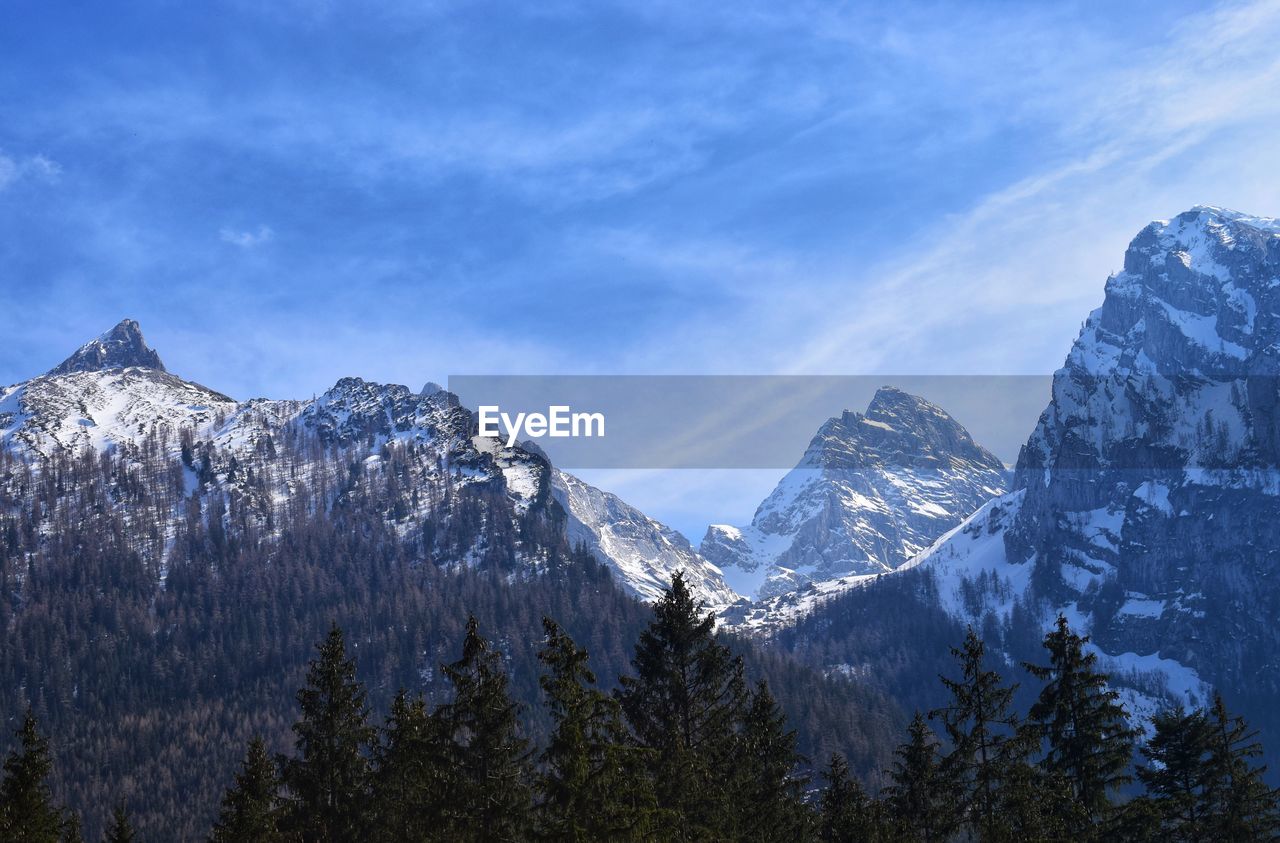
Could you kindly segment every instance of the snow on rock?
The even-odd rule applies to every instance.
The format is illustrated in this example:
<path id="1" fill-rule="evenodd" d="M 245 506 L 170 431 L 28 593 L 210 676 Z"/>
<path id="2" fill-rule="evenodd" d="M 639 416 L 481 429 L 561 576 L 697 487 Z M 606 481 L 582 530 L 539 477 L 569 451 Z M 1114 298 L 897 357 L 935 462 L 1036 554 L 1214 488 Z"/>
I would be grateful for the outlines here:
<path id="1" fill-rule="evenodd" d="M 47 374 L 56 376 L 78 372 L 90 372 L 129 368 L 144 368 L 164 372 L 164 367 L 157 352 L 147 346 L 138 323 L 131 319 L 125 319 L 109 331 L 82 346 L 72 355 Z"/>
<path id="2" fill-rule="evenodd" d="M 630 592 L 644 600 L 656 600 L 670 583 L 673 574 L 682 570 L 690 590 L 712 610 L 720 611 L 742 598 L 725 583 L 721 570 L 699 555 L 679 532 L 650 518 L 611 493 L 600 490 L 565 472 L 553 469 L 551 491 L 569 515 L 568 535 L 572 544 L 585 543 L 589 550 L 613 570 L 617 578 Z"/>
<path id="3" fill-rule="evenodd" d="M 751 524 L 742 528 L 711 525 L 700 548 L 703 555 L 718 566 L 760 573 L 760 599 L 783 596 L 810 583 L 889 572 L 897 568 L 986 501 L 1004 491 L 1004 467 L 941 408 L 902 391 L 887 386 L 877 391 L 865 414 L 847 412 L 826 422 L 818 431 L 797 467 L 787 474 L 758 509 Z"/>
<path id="4" fill-rule="evenodd" d="M 412 530 L 440 501 L 443 485 L 485 484 L 506 494 L 515 513 L 525 512 L 551 495 L 552 468 L 537 447 L 508 447 L 498 439 L 476 436 L 475 417 L 451 394 L 432 382 L 416 393 L 404 386 L 347 377 L 311 401 L 256 399 L 240 402 L 164 371 L 158 354 L 147 346 L 137 323 L 128 319 L 89 343 L 47 374 L 0 391 L 0 446 L 37 460 L 58 451 L 104 450 L 155 443 L 179 457 L 183 435 L 198 447 L 202 441 L 229 452 L 241 468 L 253 466 L 255 481 L 238 492 L 263 497 L 267 507 L 283 507 L 300 484 L 324 483 L 338 491 L 350 483 L 349 466 L 335 465 L 318 454 L 315 463 L 301 472 L 276 470 L 265 456 L 278 436 L 313 436 L 323 448 L 353 449 L 362 454 L 365 474 L 379 474 L 386 447 L 415 449 L 409 480 L 427 485 L 411 497 L 417 507 L 395 515 L 400 530 Z M 679 533 L 649 518 L 612 495 L 556 471 L 554 493 L 569 514 L 569 539 L 588 544 L 630 592 L 644 599 L 656 598 L 676 570 L 683 570 L 695 592 L 716 611 L 740 599 L 724 582 L 719 570 L 697 554 Z M 231 487 L 247 476 L 233 465 L 213 466 L 201 482 L 189 465 L 183 471 L 186 494 L 197 491 L 203 481 Z"/>

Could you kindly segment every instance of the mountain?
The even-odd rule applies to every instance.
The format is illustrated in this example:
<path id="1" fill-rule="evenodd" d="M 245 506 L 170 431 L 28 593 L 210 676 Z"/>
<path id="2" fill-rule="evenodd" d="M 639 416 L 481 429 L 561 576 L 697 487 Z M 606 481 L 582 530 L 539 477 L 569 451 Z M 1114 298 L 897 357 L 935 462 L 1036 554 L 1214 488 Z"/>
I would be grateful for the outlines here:
<path id="1" fill-rule="evenodd" d="M 165 371 L 157 352 L 147 346 L 138 323 L 128 319 L 88 343 L 47 374 L 0 391 L 0 446 L 36 456 L 83 449 L 138 448 L 151 439 L 175 455 L 185 451 L 194 467 L 193 449 L 203 440 L 218 447 L 222 455 L 198 466 L 205 482 L 232 487 L 253 503 L 264 524 L 288 506 L 300 477 L 316 484 L 323 466 L 303 465 L 282 472 L 262 445 L 303 431 L 327 448 L 363 445 L 365 470 L 378 473 L 387 448 L 412 449 L 415 456 L 400 482 L 419 491 L 409 504 L 389 514 L 404 529 L 426 517 L 441 501 L 445 484 L 490 486 L 501 489 L 516 513 L 551 494 L 551 469 L 537 448 L 505 447 L 495 439 L 477 437 L 474 416 L 450 393 L 430 382 L 418 394 L 403 386 L 372 383 L 355 377 L 343 378 L 322 395 L 307 401 L 254 399 L 243 403 Z M 582 542 L 612 569 L 628 592 L 652 600 L 676 570 L 687 569 L 691 588 L 711 606 L 720 607 L 738 599 L 715 568 L 697 555 L 678 533 L 650 519 L 609 494 L 557 472 L 556 500 L 567 509 L 572 542 Z M 523 563 L 536 567 L 540 560 L 527 558 Z"/>
<path id="2" fill-rule="evenodd" d="M 125 799 L 144 839 L 203 839 L 248 738 L 261 734 L 276 752 L 290 746 L 294 696 L 315 646 L 334 622 L 343 626 L 378 724 L 398 687 L 423 693 L 434 705 L 449 691 L 439 666 L 454 661 L 469 614 L 502 652 L 528 735 L 541 741 L 548 727 L 539 683 L 543 617 L 555 617 L 591 654 L 591 666 L 604 688 L 616 687 L 650 611 L 632 595 L 652 596 L 660 578 L 683 566 L 713 602 L 734 599 L 715 571 L 674 533 L 610 495 L 555 470 L 536 451 L 475 437 L 475 418 L 449 393 L 344 378 L 313 400 L 235 400 L 164 370 L 133 323 L 125 322 L 49 373 L 0 391 L 0 716 L 8 717 L 7 735 L 29 707 L 54 740 L 57 791 L 86 816 L 85 837 L 98 840 L 108 808 Z M 829 679 L 787 657 L 736 640 L 751 679 L 767 679 L 812 758 L 840 750 L 864 776 L 885 765 L 899 711 L 880 694 L 847 681 Z"/>
<path id="3" fill-rule="evenodd" d="M 743 599 L 724 582 L 721 571 L 699 555 L 679 532 L 654 520 L 614 495 L 596 488 L 568 473 L 552 469 L 552 494 L 568 514 L 568 538 L 573 545 L 584 544 L 589 551 L 611 568 L 630 593 L 648 601 L 656 599 L 677 571 L 684 571 L 690 588 L 704 600 L 709 608 L 718 611 Z"/>
<path id="4" fill-rule="evenodd" d="M 1010 493 L 991 501 L 894 574 L 820 604 L 786 637 L 796 652 L 822 650 L 825 659 L 878 669 L 881 648 L 904 614 L 922 619 L 941 612 L 956 622 L 975 626 L 1010 665 L 1041 658 L 1037 641 L 1059 613 L 1090 638 L 1090 646 L 1136 716 L 1169 706 L 1204 704 L 1214 688 L 1262 730 L 1267 747 L 1280 741 L 1280 494 L 1280 222 L 1213 207 L 1198 207 L 1142 229 L 1126 249 L 1123 270 L 1107 279 L 1103 304 L 1089 315 L 1053 382 L 1048 404 L 1019 455 Z M 893 579 L 910 576 L 913 609 L 886 596 L 903 592 Z M 913 652 L 939 645 L 915 641 Z"/>
<path id="5" fill-rule="evenodd" d="M 847 411 L 821 425 L 796 468 L 787 474 L 758 508 L 750 526 L 711 525 L 701 543 L 701 554 L 717 566 L 758 574 L 758 595 L 763 601 L 798 591 L 810 583 L 889 572 L 898 568 L 989 499 L 1005 491 L 1005 469 L 997 458 L 974 442 L 968 432 L 945 411 L 923 399 L 891 387 L 879 388 L 864 414 Z"/>
<path id="6" fill-rule="evenodd" d="M 56 376 L 78 372 L 90 372 L 137 367 L 164 372 L 164 367 L 157 352 L 147 346 L 138 323 L 130 318 L 122 321 L 109 331 L 79 348 L 76 352 L 47 374 Z"/>
<path id="7" fill-rule="evenodd" d="M 1280 388 L 1280 222 L 1212 207 L 1197 207 L 1170 220 L 1150 224 L 1129 244 L 1122 271 L 1108 279 L 1104 302 L 1089 317 L 1054 381 L 1051 400 L 1019 457 L 1012 496 L 1001 504 L 1000 524 L 987 527 L 989 565 L 1022 575 L 1024 600 L 1073 616 L 1102 652 L 1162 679 L 1176 698 L 1196 692 L 1202 682 L 1271 709 L 1280 690 L 1279 633 L 1275 621 L 1280 615 Z M 964 535 L 940 548 L 922 563 L 940 567 L 967 542 Z"/>

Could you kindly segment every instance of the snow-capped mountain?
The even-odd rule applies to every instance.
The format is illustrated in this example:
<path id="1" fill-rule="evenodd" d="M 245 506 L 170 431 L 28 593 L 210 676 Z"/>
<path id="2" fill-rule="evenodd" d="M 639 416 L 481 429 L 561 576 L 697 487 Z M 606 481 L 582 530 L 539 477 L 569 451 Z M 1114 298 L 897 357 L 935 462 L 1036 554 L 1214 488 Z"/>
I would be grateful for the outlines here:
<path id="1" fill-rule="evenodd" d="M 700 556 L 679 532 L 654 520 L 614 495 L 594 487 L 568 473 L 552 469 L 552 494 L 568 514 L 568 537 L 574 545 L 582 543 L 598 558 L 610 566 L 627 589 L 642 599 L 653 600 L 659 597 L 676 571 L 684 571 L 690 588 L 713 610 L 720 611 L 743 598 L 726 585 L 720 570 Z"/>
<path id="2" fill-rule="evenodd" d="M 739 598 L 724 583 L 719 571 L 699 557 L 676 532 L 644 516 L 615 497 L 567 475 L 555 474 L 538 449 L 505 446 L 497 439 L 477 437 L 475 417 L 452 394 L 431 383 L 417 394 L 406 387 L 345 377 L 320 396 L 306 401 L 257 399 L 241 402 L 165 371 L 157 352 L 147 346 L 137 322 L 127 320 L 90 342 L 46 374 L 0 391 L 0 447 L 36 462 L 56 454 L 75 454 L 86 448 L 106 450 L 158 449 L 185 466 L 184 493 L 228 495 L 267 526 L 301 495 L 319 494 L 330 505 L 355 492 L 386 496 L 387 519 L 401 532 L 417 530 L 426 518 L 446 523 L 459 506 L 458 493 L 499 495 L 513 520 L 549 502 L 553 493 L 567 514 L 562 521 L 572 543 L 584 542 L 630 592 L 651 600 L 676 569 L 685 569 L 697 591 L 710 606 L 719 607 Z M 311 456 L 299 462 L 277 455 L 276 442 L 300 437 L 316 443 Z M 475 547 L 451 549 L 450 554 L 479 560 L 496 539 L 473 535 Z M 523 564 L 536 567 L 541 559 L 514 539 L 511 549 Z"/>
<path id="3" fill-rule="evenodd" d="M 789 472 L 760 506 L 749 526 L 711 525 L 701 543 L 701 553 L 716 566 L 758 573 L 760 599 L 779 597 L 804 588 L 809 583 L 894 571 L 988 500 L 1005 491 L 1005 469 L 996 457 L 975 443 L 967 431 L 941 408 L 900 390 L 886 386 L 877 391 L 865 414 L 847 411 L 821 425 L 796 468 Z"/>
<path id="4" fill-rule="evenodd" d="M 911 564 L 933 572 L 943 605 L 955 616 L 979 624 L 989 620 L 1043 624 L 1059 611 L 1090 636 L 1102 659 L 1130 689 L 1130 706 L 1142 710 L 1172 701 L 1197 704 L 1214 685 L 1276 727 L 1274 704 L 1280 679 L 1280 387 L 1280 221 L 1198 206 L 1168 221 L 1152 223 L 1130 243 L 1122 271 L 1107 280 L 1104 304 L 1090 315 L 1053 383 L 1051 400 L 1021 453 L 1011 493 L 987 505 Z"/>

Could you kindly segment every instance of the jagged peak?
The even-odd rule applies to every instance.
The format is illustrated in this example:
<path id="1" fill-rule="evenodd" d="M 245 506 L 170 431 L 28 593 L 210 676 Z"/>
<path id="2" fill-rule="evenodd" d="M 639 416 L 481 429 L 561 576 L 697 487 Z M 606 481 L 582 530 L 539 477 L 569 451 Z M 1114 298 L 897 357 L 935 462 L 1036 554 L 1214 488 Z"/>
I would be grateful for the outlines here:
<path id="1" fill-rule="evenodd" d="M 802 463 L 817 463 L 828 467 L 880 462 L 885 459 L 914 461 L 922 457 L 951 455 L 972 460 L 993 470 L 1004 468 L 996 457 L 976 443 L 966 429 L 944 409 L 921 397 L 892 386 L 883 386 L 876 391 L 864 414 L 848 410 L 826 422 L 812 440 Z"/>
<path id="2" fill-rule="evenodd" d="M 951 417 L 943 409 L 921 397 L 892 386 L 882 386 L 876 392 L 868 406 L 866 417 L 876 419 L 906 413 L 917 415 L 945 418 L 950 421 Z"/>
<path id="3" fill-rule="evenodd" d="M 46 374 L 53 376 L 81 372 L 103 371 L 134 367 L 152 369 L 162 372 L 166 371 L 157 352 L 147 346 L 138 322 L 132 319 L 124 319 L 110 330 L 85 344 L 69 357 Z"/>

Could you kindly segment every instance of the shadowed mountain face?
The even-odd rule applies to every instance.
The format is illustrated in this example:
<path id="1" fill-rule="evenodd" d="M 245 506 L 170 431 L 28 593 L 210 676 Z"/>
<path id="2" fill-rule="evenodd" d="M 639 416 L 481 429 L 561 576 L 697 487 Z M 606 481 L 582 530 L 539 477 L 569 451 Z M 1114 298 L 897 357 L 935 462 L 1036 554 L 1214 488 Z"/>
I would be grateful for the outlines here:
<path id="1" fill-rule="evenodd" d="M 896 569 L 984 503 L 1004 490 L 1004 468 L 996 457 L 975 443 L 965 429 L 942 409 L 921 398 L 887 386 L 877 391 L 865 414 L 848 412 L 827 421 L 817 432 L 801 460 L 759 507 L 751 524 L 740 528 L 714 524 L 705 535 L 700 552 L 716 565 L 760 573 L 759 597 L 775 597 L 812 583 L 849 576 L 883 573 Z"/>
<path id="2" fill-rule="evenodd" d="M 1003 540 L 1009 563 L 1035 567 L 1037 588 L 1046 600 L 1078 611 L 1104 651 L 1149 653 L 1172 660 L 1209 683 L 1274 700 L 1280 685 L 1275 653 L 1280 641 L 1280 584 L 1280 328 L 1280 221 L 1199 206 L 1167 222 L 1152 223 L 1131 242 L 1122 271 L 1108 280 L 1104 304 L 1090 316 L 1053 383 L 1052 399 L 1019 457 L 1015 483 L 1020 499 Z"/>
<path id="3" fill-rule="evenodd" d="M 1040 657 L 1036 643 L 1059 613 L 1083 634 L 1132 714 L 1143 718 L 1172 705 L 1203 706 L 1215 688 L 1262 730 L 1273 753 L 1280 736 L 1280 622 L 1280 221 L 1199 206 L 1168 221 L 1152 223 L 1130 242 L 1122 271 L 1107 279 L 1104 303 L 1089 316 L 1053 382 L 1048 404 L 1021 452 L 1010 493 L 989 502 L 902 570 L 922 578 L 920 612 L 942 612 L 981 631 L 1011 664 Z M 827 629 L 826 651 L 838 653 L 839 618 L 858 615 L 859 633 L 868 640 L 894 619 L 877 617 L 877 589 L 895 587 L 865 579 L 847 582 L 844 596 L 809 602 L 816 609 L 808 630 Z M 839 657 L 852 664 L 875 655 L 850 650 Z"/>
<path id="4" fill-rule="evenodd" d="M 153 369 L 164 373 L 165 369 L 157 352 L 147 346 L 138 323 L 126 318 L 109 331 L 84 345 L 68 358 L 47 374 L 56 376 L 76 372 L 101 371 L 134 367 Z"/>

